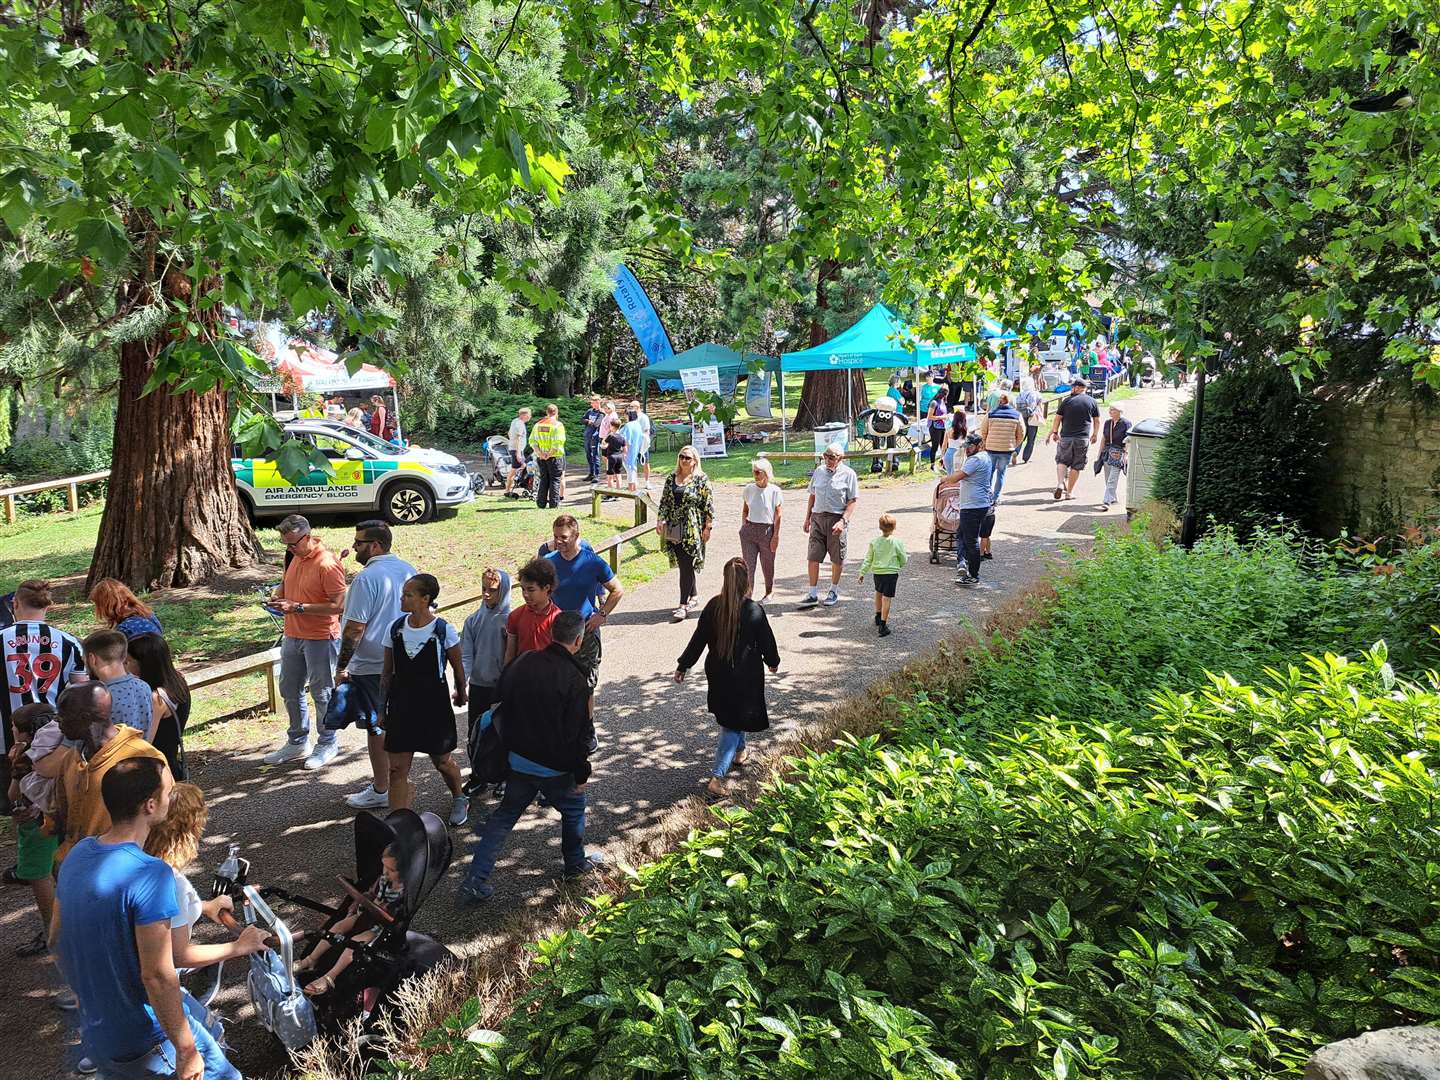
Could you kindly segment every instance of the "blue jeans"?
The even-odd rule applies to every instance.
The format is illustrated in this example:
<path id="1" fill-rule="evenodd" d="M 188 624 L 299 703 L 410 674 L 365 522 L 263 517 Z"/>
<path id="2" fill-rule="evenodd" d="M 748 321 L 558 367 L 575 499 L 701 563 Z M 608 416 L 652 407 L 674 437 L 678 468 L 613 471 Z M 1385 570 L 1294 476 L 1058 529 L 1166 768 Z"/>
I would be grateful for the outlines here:
<path id="1" fill-rule="evenodd" d="M 307 739 L 311 724 L 309 705 L 305 697 L 307 686 L 314 701 L 315 716 L 325 718 L 333 691 L 335 671 L 340 649 L 340 639 L 309 640 L 286 636 L 282 639 L 279 682 L 279 689 L 289 717 L 288 738 L 291 743 L 304 743 Z M 325 729 L 322 724 L 316 743 L 329 743 L 336 739 L 336 731 Z"/>
<path id="2" fill-rule="evenodd" d="M 959 444 L 952 443 L 944 452 L 943 458 L 943 462 L 945 473 L 949 476 L 954 470 L 954 461 L 960 448 Z"/>
<path id="3" fill-rule="evenodd" d="M 464 883 L 469 888 L 486 882 L 512 829 L 537 795 L 543 793 L 548 802 L 561 813 L 561 846 L 566 874 L 580 873 L 585 867 L 584 837 L 586 800 L 584 793 L 576 791 L 572 776 L 542 777 L 511 770 L 507 778 L 505 796 L 486 822 L 482 833 L 473 848 L 473 859 Z"/>
<path id="4" fill-rule="evenodd" d="M 1013 451 L 988 451 L 993 466 L 991 486 L 991 506 L 995 505 L 998 501 L 1004 483 L 1005 475 L 1011 461 Z"/>
<path id="5" fill-rule="evenodd" d="M 747 747 L 745 732 L 732 730 L 721 726 L 715 765 L 712 776 L 723 779 L 730 770 L 739 751 Z"/>
<path id="6" fill-rule="evenodd" d="M 600 474 L 600 459 L 598 431 L 594 429 L 587 429 L 584 442 L 587 465 L 587 476 L 592 479 L 597 478 Z"/>
<path id="7" fill-rule="evenodd" d="M 174 1076 L 176 1071 L 176 1057 L 174 1045 L 167 1038 L 145 1053 L 125 1061 L 96 1060 L 98 1080 L 144 1080 L 148 1078 Z M 201 1020 L 187 1013 L 187 1019 L 196 1045 L 201 1055 L 206 1080 L 243 1080 L 242 1074 L 226 1059 L 224 1052 Z"/>

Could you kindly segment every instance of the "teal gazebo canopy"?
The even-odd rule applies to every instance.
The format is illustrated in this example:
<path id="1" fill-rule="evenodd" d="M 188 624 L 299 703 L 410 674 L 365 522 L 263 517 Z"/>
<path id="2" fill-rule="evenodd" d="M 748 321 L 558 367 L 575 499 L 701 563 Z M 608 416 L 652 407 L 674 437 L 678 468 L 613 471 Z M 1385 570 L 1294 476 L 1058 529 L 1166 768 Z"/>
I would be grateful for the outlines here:
<path id="1" fill-rule="evenodd" d="M 792 372 L 923 366 L 928 362 L 928 346 L 919 340 L 908 325 L 883 304 L 877 304 L 857 322 L 828 341 L 804 350 L 783 354 L 780 360 L 781 371 Z"/>
<path id="2" fill-rule="evenodd" d="M 748 373 L 753 363 L 759 362 L 764 370 L 779 371 L 779 362 L 774 358 L 751 352 L 742 353 L 716 343 L 710 342 L 699 345 L 641 369 L 640 373 L 643 381 L 680 379 L 681 370 L 709 367 L 716 367 L 721 375 L 739 375 Z"/>

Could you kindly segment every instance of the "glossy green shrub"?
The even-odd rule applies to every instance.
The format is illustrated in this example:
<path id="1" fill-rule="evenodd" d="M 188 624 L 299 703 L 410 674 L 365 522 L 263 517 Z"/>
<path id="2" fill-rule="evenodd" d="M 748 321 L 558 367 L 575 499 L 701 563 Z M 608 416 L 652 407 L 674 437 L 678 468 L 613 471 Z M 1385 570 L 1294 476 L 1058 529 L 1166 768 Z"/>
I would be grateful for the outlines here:
<path id="1" fill-rule="evenodd" d="M 466 1009 L 448 1031 L 430 1037 L 429 1076 L 658 1077 L 1100 1077 L 1121 1079 L 1295 1076 L 1314 1047 L 1373 1027 L 1440 1019 L 1440 784 L 1434 775 L 1440 695 L 1433 678 L 1397 679 L 1382 644 L 1353 658 L 1294 653 L 1340 631 L 1323 617 L 1327 588 L 1304 588 L 1301 552 L 1281 539 L 1244 549 L 1218 537 L 1187 560 L 1134 537 L 1108 542 L 1063 588 L 1050 618 L 984 658 L 954 698 L 916 697 L 889 738 L 846 741 L 830 752 L 805 756 L 750 809 L 724 811 L 720 824 L 637 874 L 624 900 L 600 899 L 588 924 L 540 944 L 540 975 L 501 1032 L 464 1032 Z M 1076 643 L 1117 624 L 1128 634 L 1075 667 Z"/>

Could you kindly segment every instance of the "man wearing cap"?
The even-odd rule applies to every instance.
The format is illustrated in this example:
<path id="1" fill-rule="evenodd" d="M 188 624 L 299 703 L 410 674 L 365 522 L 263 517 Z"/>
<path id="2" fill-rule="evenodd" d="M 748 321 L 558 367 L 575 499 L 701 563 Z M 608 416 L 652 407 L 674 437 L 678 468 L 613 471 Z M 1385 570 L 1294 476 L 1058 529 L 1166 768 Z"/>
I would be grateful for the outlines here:
<path id="1" fill-rule="evenodd" d="M 963 446 L 964 457 L 956 471 L 941 482 L 959 482 L 959 514 L 958 533 L 961 551 L 957 559 L 956 584 L 969 586 L 978 584 L 981 559 L 979 536 L 987 517 L 992 512 L 991 487 L 994 465 L 991 455 L 981 452 L 985 440 L 977 432 L 966 436 Z"/>
<path id="2" fill-rule="evenodd" d="M 808 535 L 808 563 L 809 591 L 800 606 L 807 607 L 820 603 L 831 607 L 839 602 L 839 584 L 843 572 L 848 526 L 858 501 L 858 478 L 853 469 L 843 463 L 844 446 L 837 442 L 829 445 L 823 453 L 821 465 L 812 473 L 803 527 Z M 828 556 L 830 560 L 832 584 L 824 600 L 818 598 L 819 565 Z"/>
<path id="3" fill-rule="evenodd" d="M 1057 484 L 1053 492 L 1054 500 L 1073 499 L 1073 490 L 1087 461 L 1089 446 L 1098 440 L 1100 429 L 1099 411 L 1095 400 L 1088 394 L 1086 380 L 1076 377 L 1072 383 L 1070 393 L 1058 406 L 1047 442 L 1056 442 Z"/>

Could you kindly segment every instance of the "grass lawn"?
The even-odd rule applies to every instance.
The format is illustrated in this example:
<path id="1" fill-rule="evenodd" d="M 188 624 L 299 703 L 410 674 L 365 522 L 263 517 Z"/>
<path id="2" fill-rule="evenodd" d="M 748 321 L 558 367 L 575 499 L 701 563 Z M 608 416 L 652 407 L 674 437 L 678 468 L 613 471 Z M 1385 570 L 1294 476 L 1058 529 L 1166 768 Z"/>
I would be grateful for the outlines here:
<path id="1" fill-rule="evenodd" d="M 441 600 L 478 589 L 483 568 L 495 564 L 513 573 L 549 535 L 554 511 L 539 509 L 532 503 L 487 495 L 428 524 L 397 529 L 394 552 L 441 581 Z M 182 667 L 195 669 L 217 661 L 264 650 L 275 644 L 279 627 L 261 607 L 257 588 L 279 581 L 283 556 L 272 528 L 260 529 L 269 556 L 266 565 L 223 577 L 200 588 L 161 590 L 146 597 L 166 628 L 166 636 Z M 29 518 L 0 529 L 0 543 L 5 547 L 5 590 L 28 577 L 54 580 L 59 601 L 51 614 L 56 623 L 80 637 L 98 627 L 92 609 L 81 595 L 101 516 L 99 506 L 76 514 Z M 264 714 L 265 680 L 259 673 L 198 692 L 186 745 L 195 749 L 244 740 L 244 732 L 230 723 L 220 732 L 212 721 L 243 711 Z M 669 568 L 653 534 L 626 545 L 620 576 L 625 585 L 640 583 Z M 630 502 L 605 503 L 600 521 L 582 518 L 582 532 L 596 544 L 634 524 Z M 314 517 L 316 533 L 335 552 L 350 546 L 355 518 Z M 462 608 L 445 614 L 450 621 L 461 622 L 470 612 Z"/>

